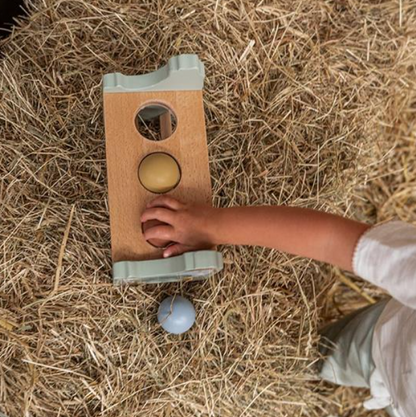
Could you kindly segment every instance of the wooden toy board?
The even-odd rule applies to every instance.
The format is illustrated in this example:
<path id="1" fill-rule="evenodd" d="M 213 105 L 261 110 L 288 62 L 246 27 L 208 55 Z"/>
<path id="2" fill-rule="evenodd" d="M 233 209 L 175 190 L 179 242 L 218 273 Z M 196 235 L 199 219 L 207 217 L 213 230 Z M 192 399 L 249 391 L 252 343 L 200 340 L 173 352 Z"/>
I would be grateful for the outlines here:
<path id="1" fill-rule="evenodd" d="M 162 257 L 162 249 L 154 247 L 145 241 L 142 232 L 140 217 L 147 204 L 159 195 L 147 191 L 141 184 L 138 177 L 138 168 L 142 159 L 153 152 L 164 152 L 174 157 L 179 164 L 181 171 L 181 179 L 176 188 L 167 193 L 181 201 L 194 204 L 211 204 L 211 186 L 202 95 L 202 90 L 196 91 L 164 91 L 118 92 L 104 93 L 104 110 L 109 197 L 110 221 L 113 262 L 157 259 Z M 139 134 L 135 121 L 138 111 L 145 106 L 151 104 L 160 104 L 170 109 L 177 118 L 177 125 L 173 135 L 162 141 L 148 140 Z"/>

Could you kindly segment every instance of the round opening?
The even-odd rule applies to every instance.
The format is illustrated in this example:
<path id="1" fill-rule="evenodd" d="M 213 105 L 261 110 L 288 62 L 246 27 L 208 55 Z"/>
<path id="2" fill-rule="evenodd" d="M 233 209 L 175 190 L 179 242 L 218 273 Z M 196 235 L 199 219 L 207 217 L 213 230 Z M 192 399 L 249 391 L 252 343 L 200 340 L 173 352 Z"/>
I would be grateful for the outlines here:
<path id="1" fill-rule="evenodd" d="M 175 113 L 167 107 L 160 104 L 153 103 L 146 105 L 140 109 L 136 116 L 135 121 L 136 127 L 140 135 L 149 140 L 160 141 L 167 139 L 175 132 L 177 125 L 177 119 Z"/>
<path id="2" fill-rule="evenodd" d="M 166 193 L 172 190 L 179 184 L 181 177 L 181 171 L 178 163 L 171 155 L 161 152 L 156 152 L 148 155 L 141 161 L 138 170 L 139 181 L 145 189 L 153 193 L 160 194 Z"/>
<path id="3" fill-rule="evenodd" d="M 172 242 L 168 240 L 158 239 L 150 239 L 146 241 L 152 246 L 156 248 L 165 248 L 171 244 Z M 143 223 L 142 224 L 142 233 L 143 233 L 147 230 L 153 227 L 161 225 L 166 225 L 166 223 L 161 222 L 157 220 L 148 220 L 147 222 Z"/>

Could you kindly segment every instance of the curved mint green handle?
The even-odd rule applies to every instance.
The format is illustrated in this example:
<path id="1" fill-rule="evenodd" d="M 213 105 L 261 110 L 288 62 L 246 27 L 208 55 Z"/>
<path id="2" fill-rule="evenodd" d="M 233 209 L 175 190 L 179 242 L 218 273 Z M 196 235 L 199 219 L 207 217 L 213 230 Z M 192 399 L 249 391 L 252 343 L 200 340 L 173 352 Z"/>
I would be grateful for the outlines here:
<path id="1" fill-rule="evenodd" d="M 103 80 L 103 89 L 104 93 L 136 92 L 145 91 L 169 91 L 202 90 L 205 76 L 204 65 L 195 54 L 185 54 L 171 57 L 167 64 L 156 71 L 148 74 L 126 76 L 120 73 L 112 73 L 104 75 Z"/>

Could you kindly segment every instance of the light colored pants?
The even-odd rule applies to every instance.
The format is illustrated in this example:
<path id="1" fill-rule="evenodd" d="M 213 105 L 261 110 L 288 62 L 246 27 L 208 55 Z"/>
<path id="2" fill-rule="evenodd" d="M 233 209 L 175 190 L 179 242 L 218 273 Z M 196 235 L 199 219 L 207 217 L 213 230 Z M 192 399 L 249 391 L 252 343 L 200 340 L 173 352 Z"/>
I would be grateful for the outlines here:
<path id="1" fill-rule="evenodd" d="M 319 374 L 322 379 L 339 385 L 356 387 L 369 388 L 370 377 L 376 367 L 372 358 L 372 340 L 375 326 L 377 321 L 389 300 L 387 299 L 359 310 L 330 325 L 326 326 L 321 332 L 321 340 L 319 349 L 321 354 L 326 357 L 320 364 L 319 369 Z M 385 409 L 391 416 L 395 416 L 394 412 L 389 408 Z"/>

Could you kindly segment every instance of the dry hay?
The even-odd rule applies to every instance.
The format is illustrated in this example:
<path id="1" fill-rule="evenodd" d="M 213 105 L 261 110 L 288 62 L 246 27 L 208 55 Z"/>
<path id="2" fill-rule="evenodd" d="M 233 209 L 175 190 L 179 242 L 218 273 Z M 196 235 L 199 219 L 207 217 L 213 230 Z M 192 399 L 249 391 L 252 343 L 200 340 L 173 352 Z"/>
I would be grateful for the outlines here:
<path id="1" fill-rule="evenodd" d="M 358 406 L 367 394 L 314 382 L 315 344 L 318 324 L 367 301 L 338 281 L 333 290 L 334 271 L 309 261 L 258 248 L 222 248 L 226 264 L 225 272 L 205 282 L 115 289 L 111 284 L 105 156 L 100 79 L 104 73 L 119 71 L 132 74 L 154 70 L 176 53 L 198 53 L 207 66 L 205 102 L 212 178 L 216 205 L 255 204 L 286 204 L 323 209 L 371 221 L 397 216 L 415 222 L 415 140 L 410 127 L 415 113 L 415 1 L 244 1 L 182 0 L 119 2 L 104 0 L 31 0 L 30 15 L 2 46 L 4 57 L 0 64 L 0 237 L 1 241 L 0 408 L 10 416 L 320 416 L 382 416 L 383 412 L 367 413 Z M 198 319 L 192 331 L 179 337 L 166 335 L 155 322 L 157 305 L 167 294 L 180 293 L 194 300 Z M 357 279 L 359 289 L 375 299 L 382 294 Z"/>

